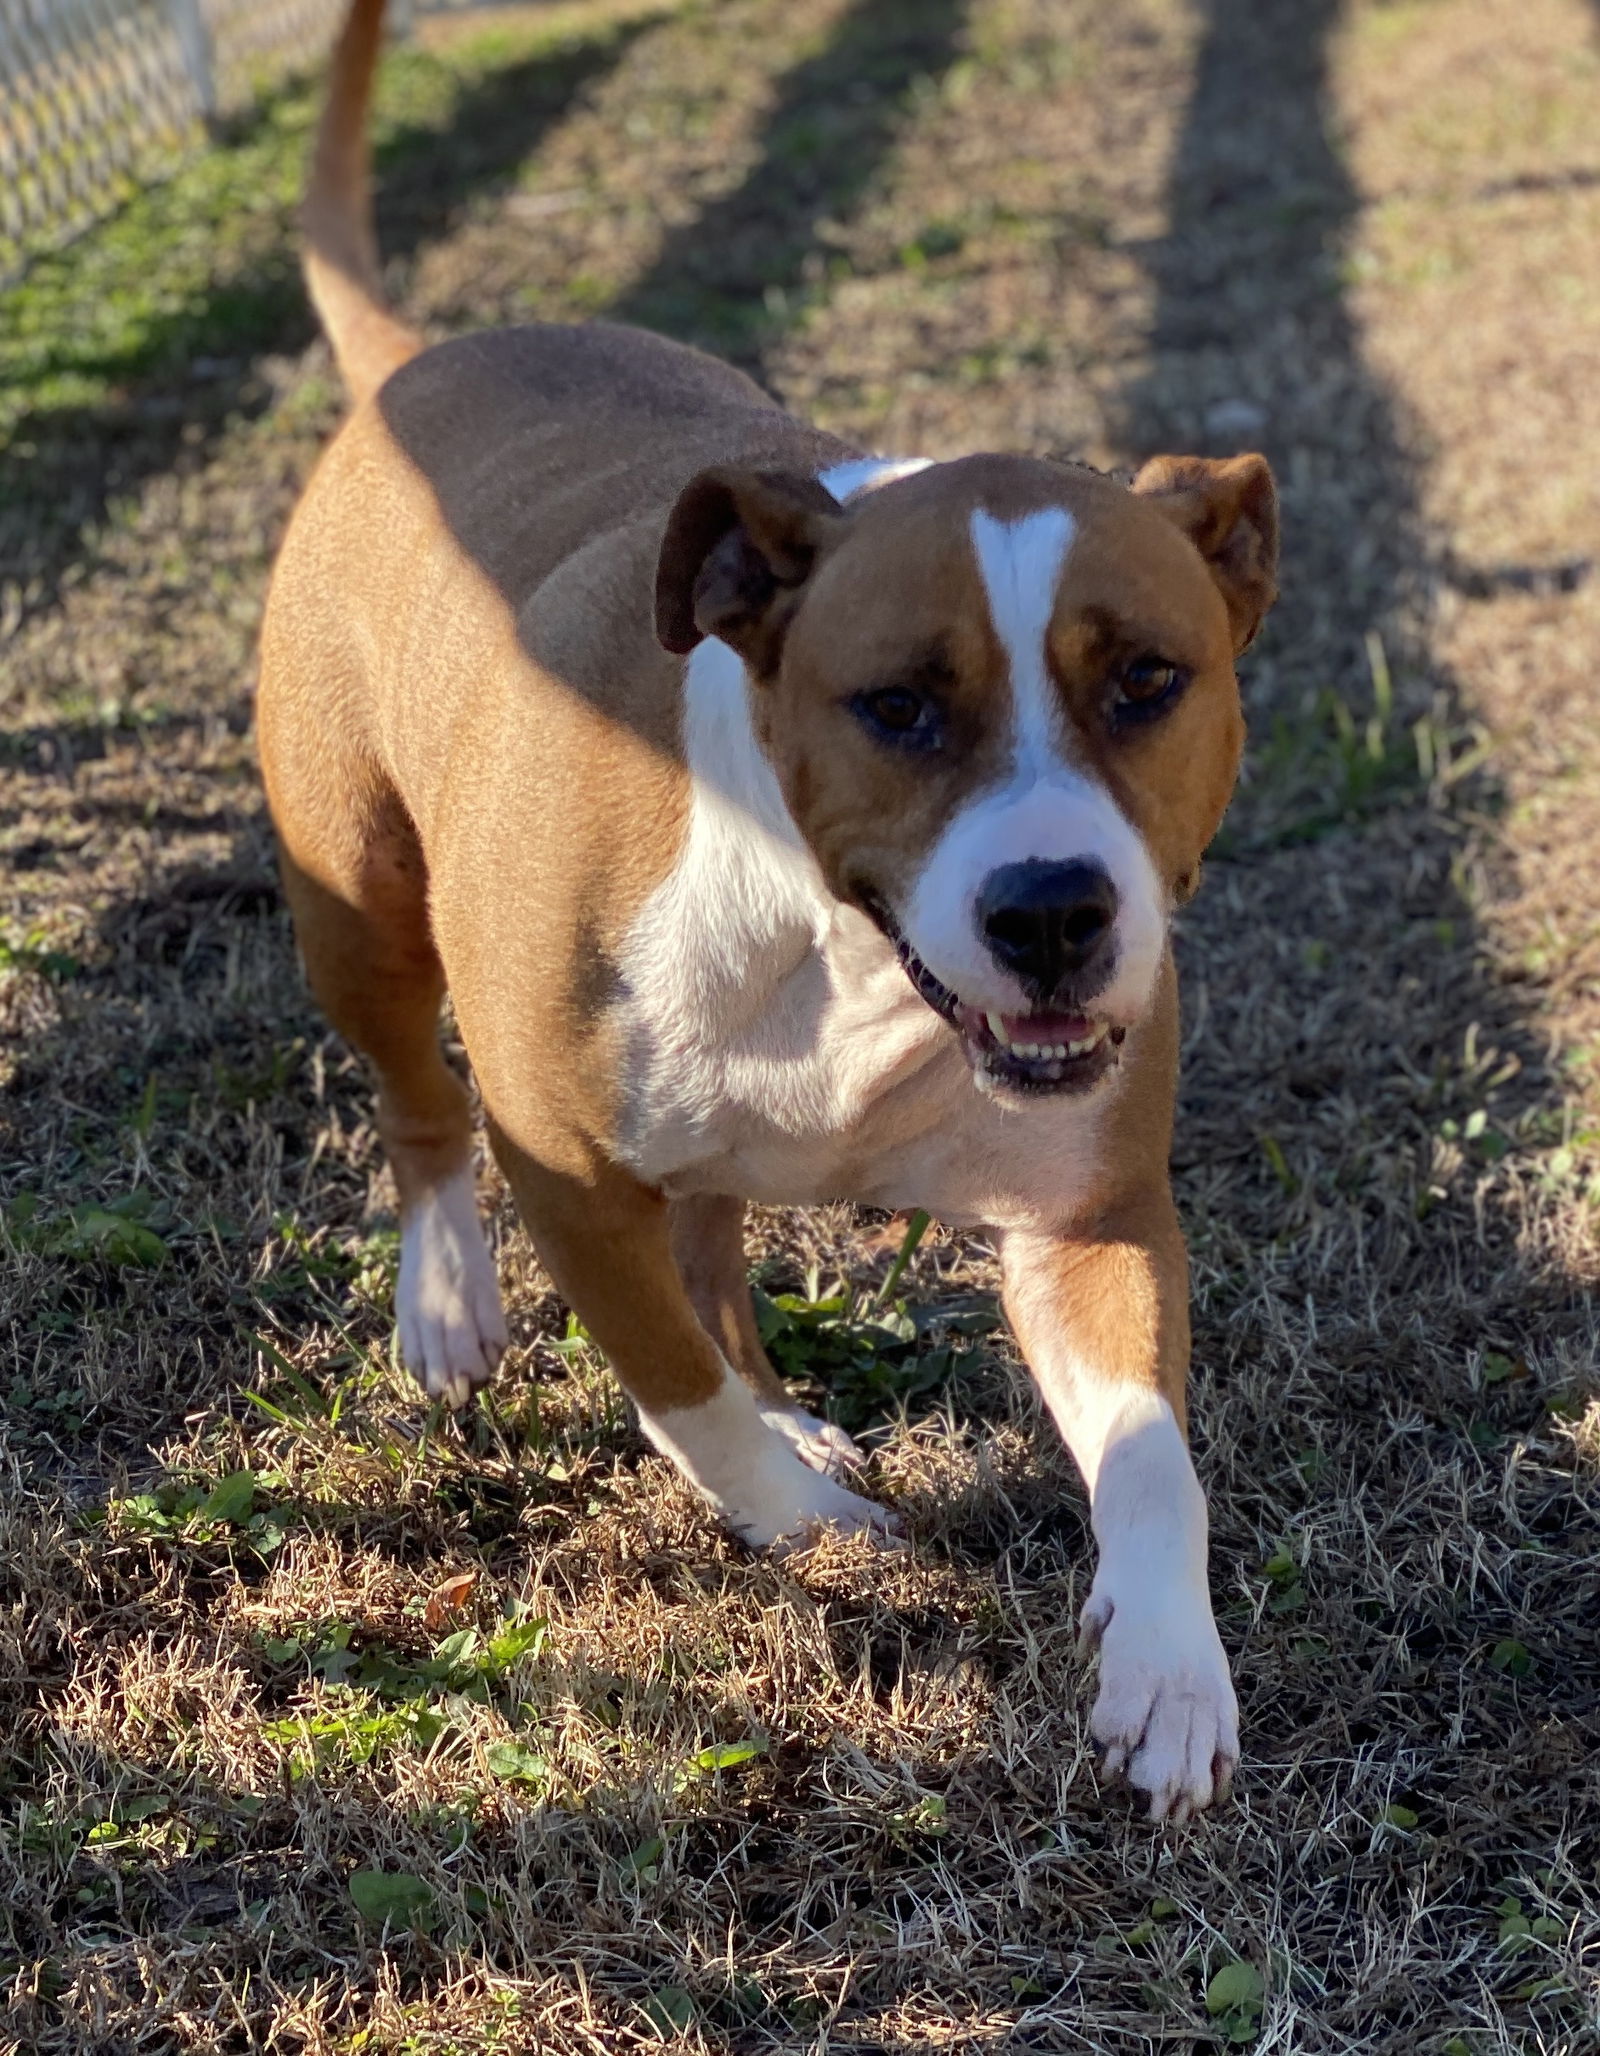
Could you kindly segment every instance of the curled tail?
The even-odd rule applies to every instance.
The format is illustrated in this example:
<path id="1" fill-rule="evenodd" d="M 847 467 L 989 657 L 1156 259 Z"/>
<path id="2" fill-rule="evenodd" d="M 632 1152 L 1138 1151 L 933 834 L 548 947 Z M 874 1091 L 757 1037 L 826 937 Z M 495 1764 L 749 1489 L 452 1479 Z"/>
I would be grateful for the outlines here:
<path id="1" fill-rule="evenodd" d="M 377 391 L 390 374 L 422 349 L 424 341 L 395 316 L 384 302 L 369 195 L 370 154 L 366 130 L 371 88 L 382 41 L 385 0 L 353 0 L 333 56 L 328 94 L 317 133 L 309 183 L 300 216 L 304 238 L 303 267 L 306 284 L 353 400 L 359 405 Z"/>

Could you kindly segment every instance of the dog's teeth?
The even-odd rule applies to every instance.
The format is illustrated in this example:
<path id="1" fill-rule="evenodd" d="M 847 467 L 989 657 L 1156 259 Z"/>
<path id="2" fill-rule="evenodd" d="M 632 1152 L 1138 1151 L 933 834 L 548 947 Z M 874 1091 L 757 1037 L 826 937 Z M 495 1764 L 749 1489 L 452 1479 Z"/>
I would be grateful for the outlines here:
<path id="1" fill-rule="evenodd" d="M 1046 1068 L 1046 1076 L 1052 1080 L 1059 1081 L 1063 1075 L 1062 1066 L 1059 1062 L 1052 1062 Z"/>
<path id="2" fill-rule="evenodd" d="M 983 1019 L 998 1049 L 1017 1059 L 1043 1063 L 1058 1063 L 1066 1059 L 1082 1057 L 1097 1048 L 1110 1032 L 1108 1023 L 1095 1024 L 1086 1037 L 1068 1041 L 1049 1043 L 1013 1040 L 1007 1029 L 1004 1017 L 996 1013 L 985 1012 Z"/>

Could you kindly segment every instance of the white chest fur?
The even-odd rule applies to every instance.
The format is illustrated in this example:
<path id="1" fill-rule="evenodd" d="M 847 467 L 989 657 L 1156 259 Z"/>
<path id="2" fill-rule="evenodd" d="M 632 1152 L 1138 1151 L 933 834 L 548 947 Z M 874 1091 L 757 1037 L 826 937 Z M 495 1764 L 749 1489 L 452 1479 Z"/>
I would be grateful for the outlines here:
<path id="1" fill-rule="evenodd" d="M 710 639 L 696 649 L 686 671 L 685 746 L 693 783 L 689 826 L 676 866 L 642 909 L 622 954 L 625 1034 L 623 1156 L 639 1176 L 673 1194 L 714 1191 L 763 1202 L 804 1204 L 839 1198 L 888 1207 L 923 1205 L 951 1222 L 1022 1226 L 1061 1218 L 1085 1192 L 1094 1174 L 1101 1100 L 1007 1104 L 978 1093 L 955 1036 L 916 994 L 875 927 L 828 895 L 753 732 L 744 666 L 728 646 Z"/>

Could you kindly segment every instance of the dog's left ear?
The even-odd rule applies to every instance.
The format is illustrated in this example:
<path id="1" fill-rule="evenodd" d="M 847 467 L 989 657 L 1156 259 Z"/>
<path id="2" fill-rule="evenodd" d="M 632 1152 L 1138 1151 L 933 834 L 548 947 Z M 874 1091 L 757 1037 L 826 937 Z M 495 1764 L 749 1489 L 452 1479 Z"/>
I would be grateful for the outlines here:
<path id="1" fill-rule="evenodd" d="M 1246 454 L 1227 459 L 1160 455 L 1146 462 L 1133 483 L 1134 492 L 1149 499 L 1190 538 L 1204 559 L 1228 609 L 1236 655 L 1252 642 L 1277 595 L 1278 523 L 1277 496 L 1271 470 L 1262 455 Z"/>
<path id="2" fill-rule="evenodd" d="M 784 633 L 818 559 L 843 531 L 848 519 L 839 504 L 817 480 L 799 473 L 720 466 L 701 472 L 682 490 L 669 518 L 658 561 L 655 598 L 656 634 L 666 649 L 684 655 L 710 634 L 730 643 L 758 675 L 774 671 Z"/>

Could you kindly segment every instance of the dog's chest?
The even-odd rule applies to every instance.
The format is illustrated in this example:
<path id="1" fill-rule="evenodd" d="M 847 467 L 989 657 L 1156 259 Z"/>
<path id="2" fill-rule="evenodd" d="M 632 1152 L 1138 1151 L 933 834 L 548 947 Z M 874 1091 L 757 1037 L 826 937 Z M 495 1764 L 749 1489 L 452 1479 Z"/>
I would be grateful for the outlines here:
<path id="1" fill-rule="evenodd" d="M 1059 1217 L 1092 1187 L 1097 1169 L 1097 1110 L 1085 1103 L 1003 1105 L 978 1092 L 955 1037 L 912 989 L 888 945 L 864 917 L 831 901 L 792 826 L 767 764 L 749 732 L 742 668 L 732 652 L 709 642 L 694 654 L 686 727 L 694 786 L 688 833 L 672 871 L 638 914 L 622 954 L 620 1153 L 639 1177 L 673 1195 L 712 1191 L 783 1205 L 842 1199 L 889 1207 L 923 1204 L 950 1221 L 1007 1224 Z"/>
<path id="2" fill-rule="evenodd" d="M 1051 1107 L 1042 1125 L 1025 1107 L 1003 1107 L 977 1093 L 955 1039 L 912 990 L 890 951 L 865 930 L 858 917 L 846 916 L 818 943 L 810 936 L 769 938 L 765 961 L 750 964 L 748 980 L 696 982 L 691 951 L 676 951 L 678 976 L 642 979 L 626 1007 L 623 1154 L 639 1176 L 674 1196 L 712 1190 L 766 1203 L 812 1204 L 840 1198 L 890 1208 L 923 1204 L 953 1223 L 1022 1224 L 1058 1216 L 1089 1189 L 1097 1161 L 1095 1119 L 1088 1108 Z M 766 1004 L 745 1005 L 759 991 Z"/>

